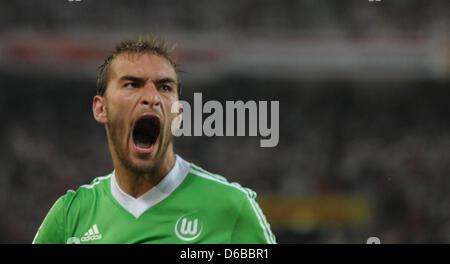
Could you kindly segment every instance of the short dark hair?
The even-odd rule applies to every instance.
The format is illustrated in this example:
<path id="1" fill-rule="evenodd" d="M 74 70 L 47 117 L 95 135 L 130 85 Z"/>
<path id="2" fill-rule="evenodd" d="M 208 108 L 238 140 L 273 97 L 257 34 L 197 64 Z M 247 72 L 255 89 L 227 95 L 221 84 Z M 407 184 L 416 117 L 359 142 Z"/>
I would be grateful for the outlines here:
<path id="1" fill-rule="evenodd" d="M 174 68 L 175 71 L 178 75 L 179 71 L 178 66 L 173 58 L 171 54 L 174 49 L 176 45 L 169 46 L 166 41 L 160 38 L 156 37 L 152 37 L 148 36 L 144 37 L 140 36 L 137 40 L 127 40 L 119 42 L 116 46 L 114 52 L 107 57 L 103 63 L 103 64 L 98 67 L 97 74 L 97 95 L 103 96 L 106 90 L 109 79 L 111 62 L 119 55 L 125 53 L 133 53 L 140 54 L 144 53 L 155 54 L 167 59 Z M 179 96 L 181 93 L 181 84 L 178 76 L 178 85 L 177 90 Z"/>

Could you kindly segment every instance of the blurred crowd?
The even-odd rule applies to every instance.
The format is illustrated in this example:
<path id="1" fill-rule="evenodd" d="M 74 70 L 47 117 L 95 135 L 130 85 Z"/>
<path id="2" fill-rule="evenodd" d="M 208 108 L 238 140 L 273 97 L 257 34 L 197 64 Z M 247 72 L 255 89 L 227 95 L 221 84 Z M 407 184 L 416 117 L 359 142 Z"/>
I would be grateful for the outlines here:
<path id="1" fill-rule="evenodd" d="M 242 33 L 282 34 L 300 32 L 309 35 L 332 35 L 344 37 L 366 37 L 371 34 L 394 36 L 400 34 L 423 34 L 427 35 L 448 25 L 440 23 L 449 16 L 448 1 L 444 0 L 410 0 L 384 1 L 384 3 L 367 3 L 367 0 L 342 0 L 337 2 L 330 0 L 305 0 L 301 1 L 291 0 L 272 1 L 266 0 L 242 0 L 234 4 L 218 0 L 202 0 L 194 2 L 169 0 L 136 0 L 125 3 L 119 0 L 110 0 L 71 2 L 66 0 L 46 1 L 4 1 L 0 10 L 0 29 L 6 30 L 17 27 L 27 28 L 33 24 L 33 29 L 60 30 L 75 30 L 88 28 L 95 30 L 124 30 L 130 31 L 153 30 L 172 30 L 188 32 L 201 31 L 219 33 Z M 86 12 L 86 7 L 93 11 Z"/>

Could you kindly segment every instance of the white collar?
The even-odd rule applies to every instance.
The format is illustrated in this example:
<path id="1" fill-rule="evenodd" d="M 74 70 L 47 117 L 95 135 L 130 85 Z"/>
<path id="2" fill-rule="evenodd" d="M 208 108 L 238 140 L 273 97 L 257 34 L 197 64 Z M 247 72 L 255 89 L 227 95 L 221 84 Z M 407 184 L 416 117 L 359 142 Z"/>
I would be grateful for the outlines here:
<path id="1" fill-rule="evenodd" d="M 115 171 L 113 171 L 111 179 L 111 192 L 113 196 L 125 210 L 129 212 L 137 218 L 150 208 L 163 200 L 173 192 L 181 183 L 185 178 L 190 168 L 190 164 L 177 155 L 176 156 L 176 161 L 174 166 L 164 178 L 159 183 L 144 194 L 137 198 L 135 198 L 124 192 L 117 183 L 116 178 Z"/>

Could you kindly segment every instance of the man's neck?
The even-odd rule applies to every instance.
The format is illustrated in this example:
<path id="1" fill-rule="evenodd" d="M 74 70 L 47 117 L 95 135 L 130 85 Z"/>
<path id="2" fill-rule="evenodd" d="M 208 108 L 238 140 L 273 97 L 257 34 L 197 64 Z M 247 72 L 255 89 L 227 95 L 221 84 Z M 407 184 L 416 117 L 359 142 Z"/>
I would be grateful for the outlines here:
<path id="1" fill-rule="evenodd" d="M 115 164 L 115 174 L 117 183 L 122 191 L 135 198 L 137 198 L 141 196 L 147 192 L 159 183 L 169 172 L 173 168 L 175 164 L 176 159 L 175 155 L 172 150 L 172 152 L 168 153 L 159 166 L 153 167 L 155 168 L 147 173 L 137 173 L 130 170 L 121 164 Z"/>

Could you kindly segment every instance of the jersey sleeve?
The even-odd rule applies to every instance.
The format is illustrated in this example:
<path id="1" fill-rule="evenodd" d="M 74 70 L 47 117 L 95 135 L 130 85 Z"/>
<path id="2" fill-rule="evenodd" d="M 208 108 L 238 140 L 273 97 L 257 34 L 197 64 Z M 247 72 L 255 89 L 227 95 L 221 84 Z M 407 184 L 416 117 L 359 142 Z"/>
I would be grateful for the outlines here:
<path id="1" fill-rule="evenodd" d="M 38 230 L 33 241 L 33 244 L 65 244 L 65 201 L 67 197 L 67 194 L 58 199 L 54 204 L 48 213 Z"/>
<path id="2" fill-rule="evenodd" d="M 231 244 L 272 244 L 276 243 L 275 237 L 271 231 L 270 226 L 258 204 L 257 200 L 256 195 L 252 190 L 246 189 L 248 193 L 243 200 L 242 206 L 236 221 L 235 227 L 232 234 L 231 239 Z"/>

